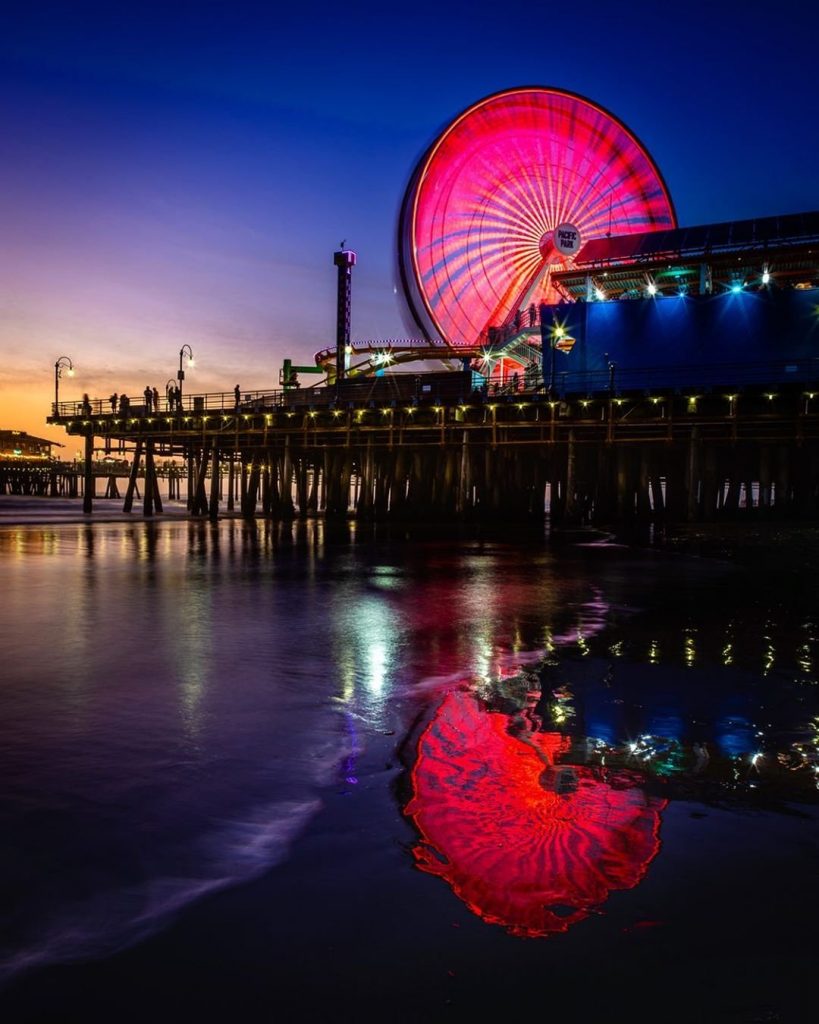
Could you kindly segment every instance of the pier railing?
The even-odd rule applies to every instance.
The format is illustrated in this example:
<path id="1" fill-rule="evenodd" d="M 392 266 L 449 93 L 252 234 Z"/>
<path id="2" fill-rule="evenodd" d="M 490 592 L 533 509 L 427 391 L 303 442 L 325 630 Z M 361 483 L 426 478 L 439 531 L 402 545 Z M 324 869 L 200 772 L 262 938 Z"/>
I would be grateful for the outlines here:
<path id="1" fill-rule="evenodd" d="M 85 403 L 76 400 L 52 404 L 53 416 L 60 418 L 87 418 L 92 416 L 147 417 L 159 417 L 181 413 L 198 414 L 204 412 L 231 412 L 258 411 L 275 408 L 284 404 L 285 390 L 272 388 L 243 392 L 237 407 L 234 391 L 183 395 L 178 403 L 161 397 L 157 408 L 152 404 L 149 408 L 144 401 L 127 400 L 124 405 L 120 397 L 115 406 L 110 399 L 94 398 Z"/>
<path id="2" fill-rule="evenodd" d="M 268 412 L 287 407 L 364 407 L 373 400 L 421 403 L 462 399 L 490 399 L 496 396 L 545 393 L 559 398 L 633 392 L 646 394 L 657 389 L 673 392 L 714 390 L 718 387 L 732 392 L 747 386 L 772 386 L 792 384 L 819 388 L 819 358 L 811 357 L 760 362 L 709 362 L 687 365 L 626 366 L 613 364 L 583 367 L 578 360 L 555 352 L 553 370 L 548 355 L 544 381 L 539 377 L 535 385 L 526 374 L 501 383 L 489 382 L 477 389 L 469 372 L 436 374 L 403 373 L 379 377 L 356 377 L 335 385 L 284 389 L 273 388 L 242 392 L 237 405 L 234 391 L 183 395 L 180 405 L 161 398 L 158 409 L 133 401 L 113 407 L 110 399 L 93 398 L 87 404 L 77 400 L 57 403 L 52 408 L 53 419 L 88 419 L 102 416 L 145 420 L 188 415 Z"/>

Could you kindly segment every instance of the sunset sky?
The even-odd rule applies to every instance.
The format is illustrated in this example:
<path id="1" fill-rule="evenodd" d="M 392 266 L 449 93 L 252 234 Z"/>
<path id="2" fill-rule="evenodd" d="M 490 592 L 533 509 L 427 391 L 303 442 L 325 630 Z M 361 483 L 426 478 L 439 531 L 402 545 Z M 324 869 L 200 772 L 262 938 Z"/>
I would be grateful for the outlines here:
<path id="1" fill-rule="evenodd" d="M 819 98 L 813 81 L 819 6 L 802 2 L 713 2 L 700 8 L 652 3 L 556 5 L 421 0 L 413 4 L 368 3 L 291 5 L 283 12 L 270 3 L 57 4 L 32 2 L 4 16 L 0 44 L 0 425 L 63 441 L 63 432 L 46 426 L 58 356 L 71 356 L 77 375 L 61 383 L 61 399 L 159 387 L 176 374 L 180 345 L 190 343 L 197 360 L 185 383 L 191 392 L 274 387 L 284 356 L 302 364 L 335 339 L 335 279 L 331 255 L 343 238 L 359 255 L 353 281 L 353 334 L 356 339 L 409 336 L 396 286 L 396 217 L 408 177 L 421 153 L 445 124 L 476 99 L 514 85 L 549 85 L 579 92 L 614 112 L 642 139 L 663 172 L 682 225 L 819 209 Z"/>

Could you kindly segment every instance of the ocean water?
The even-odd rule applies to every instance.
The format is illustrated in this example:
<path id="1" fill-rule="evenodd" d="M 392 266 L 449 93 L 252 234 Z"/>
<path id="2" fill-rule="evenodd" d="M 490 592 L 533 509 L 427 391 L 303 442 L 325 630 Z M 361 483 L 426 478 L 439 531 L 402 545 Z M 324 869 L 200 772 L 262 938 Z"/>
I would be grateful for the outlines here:
<path id="1" fill-rule="evenodd" d="M 231 926 L 231 940 L 254 949 L 241 971 L 244 988 L 261 990 L 272 969 L 280 990 L 303 975 L 306 950 L 343 945 L 343 964 L 394 951 L 362 991 L 375 994 L 412 950 L 432 942 L 445 962 L 451 949 L 439 930 L 456 919 L 468 937 L 473 985 L 454 1000 L 438 991 L 456 976 L 422 961 L 405 1019 L 432 1020 L 509 993 L 503 980 L 488 989 L 479 964 L 551 969 L 608 938 L 606 973 L 634 963 L 634 942 L 649 932 L 703 983 L 703 965 L 687 963 L 707 921 L 716 964 L 731 935 L 759 927 L 758 943 L 778 930 L 778 958 L 808 956 L 817 851 L 817 604 L 812 568 L 794 577 L 765 562 L 750 567 L 632 548 L 580 534 L 556 544 L 537 532 L 466 533 L 221 520 L 218 524 L 172 520 L 80 523 L 57 521 L 0 526 L 0 576 L 3 588 L 0 701 L 1 897 L 6 909 L 0 943 L 0 1001 L 12 1019 L 104 1019 L 99 1007 L 81 1011 L 59 990 L 133 948 L 151 961 L 152 943 L 165 942 L 161 959 L 187 963 L 195 946 L 200 968 L 185 968 L 205 992 L 236 987 L 238 968 L 208 952 L 229 941 L 217 924 L 222 900 L 258 892 L 255 914 L 266 922 L 262 943 L 252 909 Z M 801 994 L 764 976 L 744 1001 L 728 997 L 741 972 L 732 952 L 715 988 L 720 1009 L 700 1020 L 796 1019 Z M 413 893 L 403 937 L 400 919 L 384 922 L 378 903 Z M 314 980 L 314 1020 L 336 1001 L 343 980 L 328 988 Z M 288 893 L 310 864 L 312 882 L 300 915 Z M 358 1003 L 357 1019 L 385 1019 L 366 993 Z M 373 906 L 362 905 L 360 871 L 372 873 Z M 311 900 L 324 892 L 319 929 Z M 267 885 L 288 915 L 273 914 Z M 206 915 L 196 938 L 184 929 Z"/>

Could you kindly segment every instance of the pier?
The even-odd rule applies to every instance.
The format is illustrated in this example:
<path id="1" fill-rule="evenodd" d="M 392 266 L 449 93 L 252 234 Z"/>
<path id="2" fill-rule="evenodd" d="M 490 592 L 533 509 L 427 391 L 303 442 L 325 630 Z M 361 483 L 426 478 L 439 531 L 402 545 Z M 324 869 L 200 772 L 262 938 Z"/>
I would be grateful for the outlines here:
<path id="1" fill-rule="evenodd" d="M 93 511 L 93 452 L 98 447 L 132 455 L 122 508 L 149 516 L 162 512 L 159 460 L 182 460 L 174 496 L 185 494 L 190 515 L 215 519 L 223 513 L 278 518 L 318 515 L 366 519 L 503 520 L 541 519 L 547 513 L 553 523 L 608 525 L 635 522 L 694 522 L 759 515 L 812 520 L 819 512 L 819 392 L 800 384 L 757 383 L 752 386 L 616 391 L 605 386 L 550 395 L 543 390 L 496 394 L 473 388 L 471 373 L 432 374 L 428 391 L 424 375 L 405 374 L 337 387 L 249 393 L 236 405 L 233 393 L 186 396 L 184 408 L 151 413 L 132 407 L 127 418 L 104 412 L 102 401 L 91 402 L 91 413 L 72 402 L 60 405 L 49 419 L 85 444 L 84 511 Z M 139 475 L 145 476 L 141 505 L 135 505 Z"/>
<path id="2" fill-rule="evenodd" d="M 610 526 L 688 523 L 753 516 L 814 520 L 819 514 L 819 359 L 816 355 L 819 213 L 589 240 L 567 267 L 549 278 L 555 301 L 523 304 L 470 341 L 425 342 L 353 345 L 350 329 L 352 250 L 335 252 L 338 286 L 336 345 L 316 353 L 316 372 L 326 374 L 321 384 L 300 388 L 290 359 L 284 362 L 280 388 L 182 395 L 184 345 L 179 354 L 178 388 L 171 379 L 165 402 L 146 389 L 144 406 L 120 398 L 59 402 L 62 356 L 55 365 L 55 398 L 49 422 L 84 440 L 82 510 L 94 511 L 94 452 L 130 457 L 122 509 L 149 517 L 163 512 L 159 463 L 182 463 L 167 487 L 170 500 L 185 498 L 189 515 L 214 520 L 223 514 L 280 518 L 316 516 L 429 521 L 549 519 L 552 524 Z M 435 356 L 450 368 L 442 372 L 386 372 L 389 366 Z M 115 475 L 106 496 L 120 497 Z"/>

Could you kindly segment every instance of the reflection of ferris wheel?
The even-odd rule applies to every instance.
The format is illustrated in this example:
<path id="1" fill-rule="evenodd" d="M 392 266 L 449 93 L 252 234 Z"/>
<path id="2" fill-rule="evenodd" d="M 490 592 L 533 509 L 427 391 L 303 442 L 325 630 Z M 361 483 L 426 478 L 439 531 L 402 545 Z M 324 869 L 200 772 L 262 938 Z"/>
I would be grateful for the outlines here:
<path id="1" fill-rule="evenodd" d="M 490 327 L 510 324 L 533 306 L 558 299 L 550 282 L 551 273 L 570 266 L 578 249 L 590 238 L 676 227 L 675 209 L 659 170 L 637 138 L 616 117 L 582 97 L 556 89 L 529 86 L 500 92 L 472 105 L 443 131 L 417 166 L 403 202 L 399 228 L 399 259 L 404 288 L 414 318 L 427 338 L 441 337 L 452 347 L 472 347 L 484 340 Z"/>

